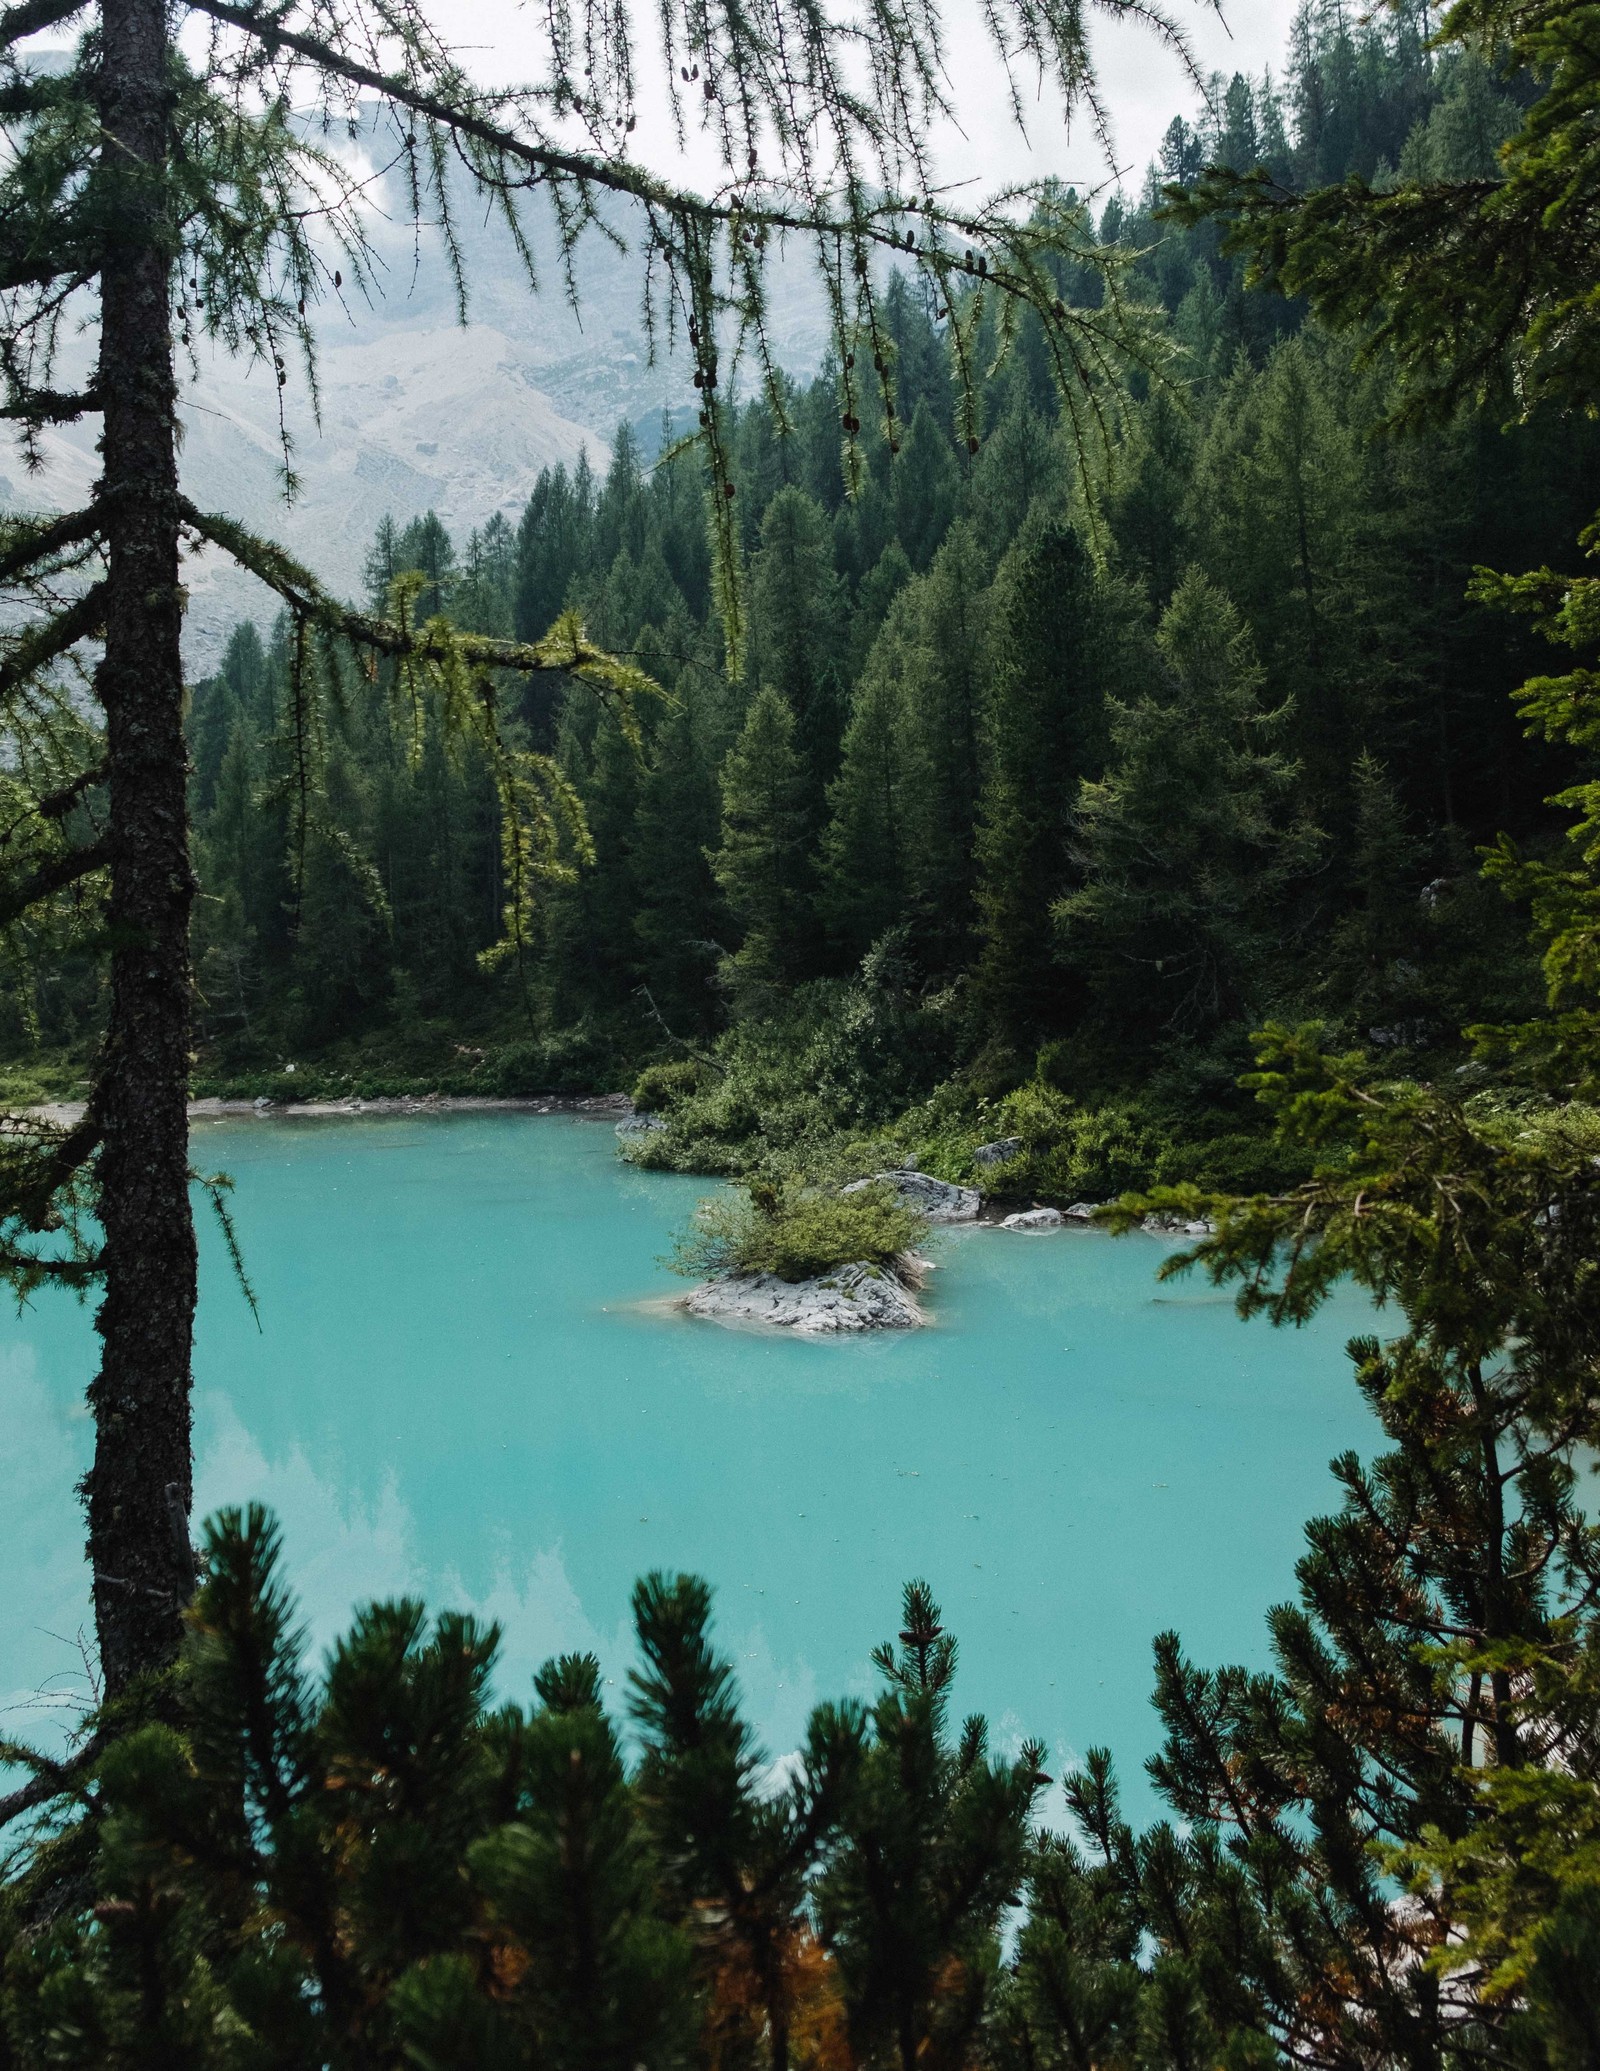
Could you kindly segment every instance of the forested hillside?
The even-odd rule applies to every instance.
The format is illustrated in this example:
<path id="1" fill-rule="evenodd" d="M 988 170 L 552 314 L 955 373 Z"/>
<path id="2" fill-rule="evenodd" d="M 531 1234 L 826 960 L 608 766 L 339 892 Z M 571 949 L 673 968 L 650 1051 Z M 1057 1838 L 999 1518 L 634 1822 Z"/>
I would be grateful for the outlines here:
<path id="1" fill-rule="evenodd" d="M 1036 320 L 982 384 L 979 428 L 960 439 L 949 316 L 897 278 L 886 297 L 896 418 L 866 425 L 863 493 L 845 497 L 836 368 L 735 415 L 734 504 L 748 568 L 748 640 L 731 675 L 713 590 L 698 453 L 645 466 L 625 425 L 607 462 L 541 474 L 515 529 L 498 515 L 461 540 L 430 519 L 381 532 L 367 562 L 374 609 L 415 569 L 414 614 L 534 641 L 571 605 L 600 645 L 638 661 L 665 693 L 641 704 L 639 738 L 582 683 L 504 680 L 527 743 L 552 755 L 583 809 L 542 897 L 539 938 L 503 955 L 501 821 L 484 761 L 396 697 L 392 672 L 292 648 L 288 627 L 239 626 L 221 672 L 191 694 L 202 1085 L 241 1090 L 596 1090 L 631 1083 L 643 1065 L 678 1114 L 651 1156 L 737 1166 L 759 1118 L 770 1142 L 890 1122 L 942 1086 L 940 1119 L 1028 1084 L 1110 1120 L 1088 1132 L 1125 1148 L 1056 1174 L 1061 1185 L 1253 1177 L 1252 1104 L 1236 1087 L 1260 1021 L 1315 1016 L 1343 1036 L 1438 1071 L 1464 1023 L 1520 1013 L 1537 991 L 1522 918 L 1478 878 L 1475 850 L 1501 830 L 1539 844 L 1555 768 L 1527 743 L 1508 695 L 1535 659 L 1529 635 L 1463 599 L 1474 565 L 1564 564 L 1591 505 L 1600 432 L 1555 410 L 1511 430 L 1481 411 L 1419 436 L 1387 437 L 1391 383 L 1284 298 L 1249 291 L 1212 223 L 1184 229 L 1163 217 L 1161 192 L 1211 166 L 1267 166 L 1288 185 L 1487 173 L 1518 112 L 1507 85 L 1469 54 L 1433 55 L 1405 12 L 1364 25 L 1309 7 L 1297 17 L 1283 80 L 1220 79 L 1205 123 L 1175 121 L 1137 199 L 1098 202 L 1100 239 L 1129 253 L 1129 289 L 1160 305 L 1175 357 L 1144 377 L 1098 453 L 1062 424 Z M 71 1048 L 100 1013 L 92 969 L 42 956 L 13 985 L 11 1039 Z M 311 742 L 295 723 L 303 668 L 332 668 L 340 692 Z M 1102 283 L 1085 269 L 1061 294 L 1093 303 Z"/>

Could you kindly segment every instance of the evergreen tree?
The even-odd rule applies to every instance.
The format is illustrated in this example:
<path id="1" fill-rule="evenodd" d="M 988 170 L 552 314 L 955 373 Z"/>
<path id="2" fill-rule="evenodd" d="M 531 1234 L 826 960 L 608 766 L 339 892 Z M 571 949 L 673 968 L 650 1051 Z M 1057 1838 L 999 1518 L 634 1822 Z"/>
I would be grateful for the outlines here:
<path id="1" fill-rule="evenodd" d="M 752 564 L 750 586 L 751 631 L 747 674 L 752 687 L 775 690 L 793 715 L 797 751 L 801 759 L 805 803 L 811 830 L 820 832 L 827 786 L 836 770 L 843 724 L 842 679 L 846 635 L 844 590 L 833 566 L 832 536 L 824 511 L 800 490 L 789 487 L 774 495 L 761 522 L 761 544 Z"/>
<path id="2" fill-rule="evenodd" d="M 807 768 L 797 748 L 795 717 L 780 693 L 769 687 L 758 692 L 721 772 L 722 813 L 720 845 L 710 862 L 740 940 L 737 950 L 722 960 L 721 979 L 742 1007 L 751 1008 L 807 971 L 812 930 Z"/>
<path id="3" fill-rule="evenodd" d="M 984 717 L 985 771 L 976 841 L 981 948 L 974 981 L 979 1024 L 995 1052 L 1016 1058 L 1045 1034 L 1060 1032 L 1080 1002 L 1054 955 L 1049 911 L 1075 878 L 1070 822 L 1081 781 L 1100 775 L 1107 748 L 1107 701 L 1122 687 L 1132 655 L 1128 601 L 1099 573 L 1076 531 L 1034 517 L 1008 552 L 995 580 L 989 611 L 988 699 Z"/>
<path id="4" fill-rule="evenodd" d="M 926 579 L 918 585 L 914 607 L 917 637 L 906 654 L 905 727 L 908 764 L 906 827 L 908 877 L 927 941 L 941 969 L 957 969 L 970 952 L 974 917 L 974 845 L 979 801 L 989 619 L 985 555 L 973 524 L 959 520 L 945 540 Z"/>
<path id="5" fill-rule="evenodd" d="M 1198 1030 L 1257 1018 L 1295 931 L 1292 898 L 1318 860 L 1320 834 L 1303 816 L 1296 797 L 1297 769 L 1275 746 L 1287 729 L 1289 710 L 1264 706 L 1262 674 L 1248 633 L 1227 598 L 1194 570 L 1181 581 L 1156 637 L 1165 678 L 1143 695 L 1112 705 L 1108 772 L 1083 784 L 1075 809 L 1074 855 L 1081 880 L 1053 909 L 1069 961 L 1086 973 L 1107 1033 L 1119 1041 L 1136 1028 Z"/>
<path id="6" fill-rule="evenodd" d="M 633 851 L 636 931 L 641 974 L 658 1012 L 675 1033 L 705 1033 L 711 1020 L 711 976 L 720 924 L 716 885 L 707 856 L 718 836 L 719 800 L 713 769 L 698 733 L 695 707 L 682 689 L 679 703 L 656 728 L 649 765 L 641 779 Z"/>
<path id="7" fill-rule="evenodd" d="M 843 742 L 840 771 L 829 791 L 830 818 L 824 841 L 825 903 L 831 930 L 853 965 L 882 933 L 902 918 L 906 900 L 905 846 L 910 770 L 904 729 L 907 666 L 917 641 L 916 619 L 921 587 L 901 593 L 877 639 L 854 695 Z"/>
<path id="8" fill-rule="evenodd" d="M 913 568 L 920 572 L 930 564 L 952 520 L 960 484 L 959 472 L 949 439 L 927 401 L 919 399 L 891 477 L 895 538 Z"/>
<path id="9" fill-rule="evenodd" d="M 645 1746 L 637 1785 L 645 1815 L 661 1851 L 682 1916 L 695 1920 L 716 1985 L 710 2053 L 715 2061 L 749 2061 L 764 2031 L 764 2059 L 772 2071 L 788 2071 L 794 2030 L 804 2021 L 815 1974 L 806 1909 L 807 1885 L 849 1795 L 861 1752 L 862 1721 L 856 1705 L 817 1708 L 786 1786 L 776 1791 L 762 1789 L 764 1759 L 738 1707 L 732 1668 L 708 1643 L 709 1591 L 693 1577 L 654 1574 L 636 1586 L 633 1612 L 646 1667 L 632 1675 L 632 1712 Z"/>
<path id="10" fill-rule="evenodd" d="M 877 1648 L 873 1661 L 889 1686 L 873 1708 L 870 1739 L 858 1760 L 817 1900 L 819 1934 L 838 1965 L 855 2061 L 914 2071 L 921 2065 L 960 2066 L 970 2061 L 1000 1969 L 1000 1927 L 1017 1896 L 1027 1856 L 1035 1798 L 1046 1783 L 1039 1744 L 1026 1743 L 1013 1763 L 990 1758 L 985 1721 L 972 1716 L 953 1739 L 947 1713 L 957 1654 L 926 1583 L 906 1586 L 899 1644 Z"/>
<path id="11" fill-rule="evenodd" d="M 1296 336 L 1276 348 L 1260 381 L 1242 359 L 1236 364 L 1196 459 L 1191 495 L 1191 534 L 1204 567 L 1244 614 L 1257 637 L 1275 694 L 1296 698 L 1296 746 L 1322 799 L 1337 798 L 1353 756 L 1348 698 L 1355 671 L 1350 600 L 1352 547 L 1364 486 L 1355 437 L 1339 415 L 1341 371 L 1336 353 Z"/>

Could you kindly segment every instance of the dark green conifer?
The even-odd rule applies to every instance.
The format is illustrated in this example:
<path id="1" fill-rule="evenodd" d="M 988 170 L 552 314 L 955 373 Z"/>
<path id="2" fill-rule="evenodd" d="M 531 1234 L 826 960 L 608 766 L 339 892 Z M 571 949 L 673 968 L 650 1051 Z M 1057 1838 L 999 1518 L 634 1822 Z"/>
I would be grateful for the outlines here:
<path id="1" fill-rule="evenodd" d="M 769 686 L 753 698 L 743 729 L 721 770 L 721 843 L 710 861 L 738 937 L 738 947 L 722 960 L 722 980 L 742 1006 L 751 1007 L 792 984 L 808 968 L 812 932 L 811 819 L 807 768 L 797 746 L 797 725 L 786 700 Z"/>

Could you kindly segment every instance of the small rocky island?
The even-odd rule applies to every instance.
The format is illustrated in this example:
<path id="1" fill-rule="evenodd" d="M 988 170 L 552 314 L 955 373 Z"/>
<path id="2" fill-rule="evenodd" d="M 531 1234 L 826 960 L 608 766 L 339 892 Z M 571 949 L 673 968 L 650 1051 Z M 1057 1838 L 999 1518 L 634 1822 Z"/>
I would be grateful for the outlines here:
<path id="1" fill-rule="evenodd" d="M 711 1271 L 679 1304 L 689 1314 L 726 1325 L 780 1328 L 811 1335 L 916 1327 L 925 1321 L 917 1296 L 929 1267 L 916 1248 L 931 1224 L 974 1221 L 982 1204 L 979 1191 L 938 1180 L 907 1166 L 871 1175 L 837 1188 L 787 1187 L 763 1181 L 748 1182 L 746 1200 L 702 1202 L 686 1241 L 680 1241 L 676 1270 Z"/>
<path id="2" fill-rule="evenodd" d="M 792 1282 L 770 1273 L 735 1273 L 709 1280 L 681 1299 L 688 1314 L 727 1325 L 787 1328 L 801 1334 L 823 1335 L 883 1328 L 914 1328 L 926 1320 L 914 1295 L 920 1281 L 921 1261 L 906 1260 L 900 1268 L 856 1262 L 811 1279 Z"/>

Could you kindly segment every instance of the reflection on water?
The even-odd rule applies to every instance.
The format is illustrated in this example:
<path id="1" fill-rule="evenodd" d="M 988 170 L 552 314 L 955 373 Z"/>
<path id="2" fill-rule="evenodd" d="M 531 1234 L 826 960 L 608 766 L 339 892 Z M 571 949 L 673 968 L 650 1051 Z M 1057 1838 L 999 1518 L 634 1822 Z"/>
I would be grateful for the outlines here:
<path id="1" fill-rule="evenodd" d="M 628 1589 L 648 1567 L 696 1570 L 716 1583 L 720 1632 L 769 1748 L 792 1748 L 816 1698 L 869 1689 L 868 1650 L 895 1629 L 900 1583 L 925 1574 L 962 1644 L 961 1709 L 986 1708 L 1004 1741 L 1038 1733 L 1062 1762 L 1096 1740 L 1118 1748 L 1133 1798 L 1156 1731 L 1148 1705 L 1151 1636 L 1174 1625 L 1201 1659 L 1264 1657 L 1263 1610 L 1290 1587 L 1303 1518 L 1330 1501 L 1326 1459 L 1369 1434 L 1339 1349 L 1360 1318 L 1352 1301 L 1297 1334 L 1238 1324 L 1224 1297 L 1155 1295 L 1164 1240 L 1071 1230 L 1026 1240 L 984 1228 L 943 1237 L 929 1296 L 937 1328 L 834 1343 L 730 1333 L 659 1310 L 674 1284 L 658 1260 L 704 1184 L 618 1166 L 609 1128 L 571 1118 L 501 1115 L 213 1126 L 200 1155 L 236 1176 L 236 1216 L 263 1314 L 258 1334 L 209 1229 L 196 1353 L 196 1499 L 201 1510 L 258 1497 L 278 1511 L 308 1632 L 323 1647 L 363 1599 L 404 1592 L 470 1609 L 503 1628 L 502 1691 L 524 1696 L 534 1666 L 556 1650 L 593 1649 L 618 1688 L 629 1664 Z M 88 1313 L 44 1298 L 0 1335 L 0 1418 L 8 1499 L 0 1526 L 0 1686 L 15 1703 L 78 1666 L 70 1641 L 88 1615 L 73 1487 L 90 1447 L 81 1393 L 94 1353 Z M 11 1712 L 8 1731 L 48 1731 L 49 1717 Z"/>

